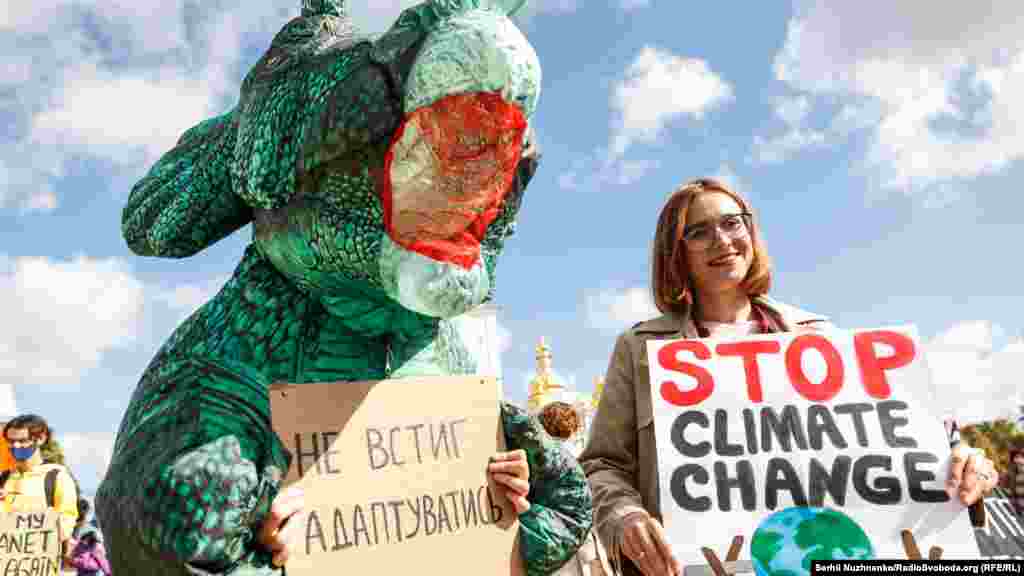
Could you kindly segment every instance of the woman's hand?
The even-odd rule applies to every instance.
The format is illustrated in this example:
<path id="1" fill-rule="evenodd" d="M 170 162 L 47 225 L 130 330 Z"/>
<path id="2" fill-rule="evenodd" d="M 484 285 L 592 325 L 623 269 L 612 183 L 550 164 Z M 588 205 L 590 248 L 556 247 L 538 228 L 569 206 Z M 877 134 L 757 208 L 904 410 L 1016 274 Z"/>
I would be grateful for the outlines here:
<path id="1" fill-rule="evenodd" d="M 488 467 L 488 472 L 503 493 L 512 504 L 517 514 L 521 514 L 530 509 L 530 502 L 526 499 L 530 489 L 529 480 L 529 468 L 525 450 L 515 450 L 510 452 L 500 452 L 491 457 Z"/>
<path id="2" fill-rule="evenodd" d="M 628 515 L 624 518 L 624 529 L 621 547 L 621 552 L 627 556 L 640 570 L 646 576 L 676 576 L 682 573 L 681 565 L 671 551 L 663 528 L 657 520 L 645 512 L 639 511 Z"/>
<path id="3" fill-rule="evenodd" d="M 301 522 L 288 522 L 291 518 L 304 509 L 304 497 L 302 487 L 298 485 L 294 485 L 275 496 L 268 515 L 262 525 L 257 541 L 273 553 L 272 563 L 276 567 L 282 566 L 288 561 L 290 543 L 299 532 L 297 527 Z"/>
<path id="4" fill-rule="evenodd" d="M 998 482 L 998 475 L 992 462 L 981 451 L 963 444 L 953 447 L 949 477 L 945 488 L 952 499 L 958 497 L 965 506 L 969 506 L 981 499 L 984 494 L 997 486 Z"/>

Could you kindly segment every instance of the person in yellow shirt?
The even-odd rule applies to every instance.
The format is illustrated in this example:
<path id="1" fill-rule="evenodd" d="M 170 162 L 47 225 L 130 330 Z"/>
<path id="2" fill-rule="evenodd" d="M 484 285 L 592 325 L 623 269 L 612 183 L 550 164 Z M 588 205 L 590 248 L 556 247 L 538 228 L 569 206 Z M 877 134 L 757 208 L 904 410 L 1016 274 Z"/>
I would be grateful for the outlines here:
<path id="1" fill-rule="evenodd" d="M 15 464 L 13 470 L 0 473 L 0 503 L 0 509 L 7 513 L 40 511 L 49 508 L 59 513 L 58 525 L 62 556 L 70 563 L 72 533 L 78 516 L 78 493 L 75 481 L 66 467 L 60 464 L 44 462 L 40 448 L 50 435 L 49 426 L 42 417 L 30 414 L 16 417 L 4 426 L 3 435 Z"/>
<path id="2" fill-rule="evenodd" d="M 13 469 L 15 464 L 13 458 L 10 453 L 9 446 L 5 438 L 0 435 L 0 472 L 8 471 Z"/>

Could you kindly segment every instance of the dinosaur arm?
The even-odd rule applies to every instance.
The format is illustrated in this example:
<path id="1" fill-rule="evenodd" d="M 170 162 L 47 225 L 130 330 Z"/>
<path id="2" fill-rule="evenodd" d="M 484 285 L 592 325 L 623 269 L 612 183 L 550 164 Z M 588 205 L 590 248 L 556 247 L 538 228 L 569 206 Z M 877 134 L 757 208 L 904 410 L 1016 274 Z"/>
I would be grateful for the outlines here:
<path id="1" fill-rule="evenodd" d="M 520 529 L 520 545 L 527 574 L 533 576 L 551 574 L 566 563 L 581 547 L 592 525 L 591 493 L 585 477 L 576 460 L 556 442 L 544 434 L 539 423 L 520 408 L 502 402 L 502 413 L 506 442 L 510 450 L 521 449 L 526 450 L 530 471 L 529 511 L 519 515 Z"/>
<path id="2" fill-rule="evenodd" d="M 108 474 L 97 495 L 96 508 L 112 551 L 111 561 L 117 572 L 144 574 L 273 574 L 268 553 L 253 542 L 288 465 L 288 456 L 270 426 L 267 384 L 259 374 L 205 358 L 163 357 L 149 368 L 133 398 L 119 435 Z"/>
<path id="3" fill-rule="evenodd" d="M 252 211 L 231 189 L 231 165 L 238 123 L 235 110 L 223 115 L 205 121 L 187 131 L 173 148 L 161 157 L 144 177 L 134 186 L 122 214 L 122 233 L 130 249 L 139 255 L 178 258 L 190 256 L 228 235 L 252 220 Z"/>

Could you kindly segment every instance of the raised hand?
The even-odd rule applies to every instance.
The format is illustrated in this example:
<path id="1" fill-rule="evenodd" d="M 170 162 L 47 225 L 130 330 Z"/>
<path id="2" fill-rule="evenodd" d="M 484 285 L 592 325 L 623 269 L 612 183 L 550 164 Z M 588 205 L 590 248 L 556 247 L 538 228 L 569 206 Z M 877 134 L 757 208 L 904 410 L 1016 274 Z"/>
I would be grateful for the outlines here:
<path id="1" fill-rule="evenodd" d="M 499 452 L 492 457 L 488 467 L 489 474 L 512 504 L 517 514 L 521 514 L 529 510 L 530 504 L 527 498 L 530 489 L 529 480 L 529 468 L 525 450 L 515 450 L 510 452 Z"/>
<path id="2" fill-rule="evenodd" d="M 274 554 L 272 561 L 273 565 L 277 567 L 283 566 L 287 561 L 291 544 L 300 532 L 298 527 L 302 522 L 288 521 L 304 509 L 304 497 L 302 487 L 298 485 L 294 485 L 277 495 L 272 503 L 270 511 L 263 523 L 258 536 L 258 542 Z"/>
<path id="3" fill-rule="evenodd" d="M 997 486 L 998 482 L 998 474 L 992 461 L 986 457 L 982 451 L 963 444 L 959 444 L 953 448 L 949 475 L 946 486 L 947 492 L 952 499 L 958 497 L 964 505 L 969 506 L 981 499 L 984 494 Z"/>

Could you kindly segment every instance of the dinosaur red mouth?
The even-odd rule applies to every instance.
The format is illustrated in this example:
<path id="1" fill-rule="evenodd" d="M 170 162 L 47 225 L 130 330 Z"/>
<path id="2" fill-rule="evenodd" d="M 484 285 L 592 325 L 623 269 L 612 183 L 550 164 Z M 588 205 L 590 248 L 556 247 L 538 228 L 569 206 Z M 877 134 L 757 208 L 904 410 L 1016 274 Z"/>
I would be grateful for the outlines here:
<path id="1" fill-rule="evenodd" d="M 527 124 L 521 110 L 493 93 L 473 93 L 449 96 L 410 114 L 396 132 L 386 156 L 380 189 L 386 231 L 392 240 L 399 245 L 433 259 L 471 268 L 479 258 L 481 242 L 488 226 L 498 215 L 505 195 L 510 188 L 521 153 L 522 136 Z"/>

